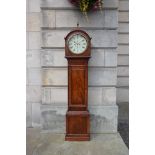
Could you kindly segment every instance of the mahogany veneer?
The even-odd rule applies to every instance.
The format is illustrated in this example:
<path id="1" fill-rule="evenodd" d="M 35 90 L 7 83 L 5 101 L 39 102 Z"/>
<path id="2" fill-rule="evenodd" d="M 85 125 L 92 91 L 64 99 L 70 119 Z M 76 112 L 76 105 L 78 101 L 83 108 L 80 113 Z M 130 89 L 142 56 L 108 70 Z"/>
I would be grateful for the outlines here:
<path id="1" fill-rule="evenodd" d="M 90 57 L 91 51 L 91 39 L 88 34 L 85 31 L 78 29 L 72 31 L 66 36 L 65 41 L 65 57 L 67 58 L 68 62 L 68 110 L 66 114 L 66 133 L 65 140 L 70 141 L 89 141 L 90 139 L 90 115 L 88 109 L 88 61 Z M 87 41 L 87 45 L 88 44 L 86 49 L 83 53 L 79 54 L 74 54 L 76 53 L 71 52 L 68 46 L 68 39 L 74 34 L 79 34 L 85 37 Z"/>

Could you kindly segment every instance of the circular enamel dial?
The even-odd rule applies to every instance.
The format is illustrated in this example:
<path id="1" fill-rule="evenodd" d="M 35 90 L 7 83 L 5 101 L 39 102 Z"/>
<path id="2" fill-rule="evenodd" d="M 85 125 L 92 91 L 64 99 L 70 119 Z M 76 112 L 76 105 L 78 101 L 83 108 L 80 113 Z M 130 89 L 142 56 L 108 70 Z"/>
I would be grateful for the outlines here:
<path id="1" fill-rule="evenodd" d="M 80 54 L 84 52 L 87 48 L 88 44 L 86 39 L 83 35 L 79 34 L 74 34 L 76 35 L 71 36 L 68 41 L 68 46 L 71 52 L 75 54 Z"/>

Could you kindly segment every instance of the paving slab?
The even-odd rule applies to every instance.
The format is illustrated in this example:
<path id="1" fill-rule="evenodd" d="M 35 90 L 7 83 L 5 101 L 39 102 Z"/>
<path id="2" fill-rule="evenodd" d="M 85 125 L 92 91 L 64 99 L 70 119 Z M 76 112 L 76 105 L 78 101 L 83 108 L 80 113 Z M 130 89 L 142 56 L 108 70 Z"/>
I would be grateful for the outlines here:
<path id="1" fill-rule="evenodd" d="M 48 132 L 43 132 L 39 129 L 33 128 L 27 128 L 27 155 L 128 155 L 128 149 L 124 143 L 119 133 L 113 134 L 92 134 L 91 137 L 91 141 L 83 142 L 72 142 L 64 141 L 65 135 L 63 134 L 55 134 Z"/>

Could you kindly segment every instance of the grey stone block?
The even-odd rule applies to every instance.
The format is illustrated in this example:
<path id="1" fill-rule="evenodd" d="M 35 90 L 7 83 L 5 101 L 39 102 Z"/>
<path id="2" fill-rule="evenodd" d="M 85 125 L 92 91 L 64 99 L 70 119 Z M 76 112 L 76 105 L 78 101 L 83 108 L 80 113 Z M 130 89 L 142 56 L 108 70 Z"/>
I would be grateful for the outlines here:
<path id="1" fill-rule="evenodd" d="M 129 45 L 118 45 L 117 52 L 118 50 L 118 54 L 129 54 Z"/>
<path id="2" fill-rule="evenodd" d="M 104 0 L 104 2 L 103 7 L 106 8 L 117 8 L 119 4 L 118 5 L 118 0 Z"/>
<path id="3" fill-rule="evenodd" d="M 111 85 L 116 85 L 117 76 L 117 72 L 116 68 L 90 68 L 88 72 L 88 82 L 90 86 L 99 86 L 106 85 L 104 86 Z"/>
<path id="4" fill-rule="evenodd" d="M 41 7 L 44 8 L 45 7 L 46 8 L 50 7 L 48 8 L 56 8 L 54 9 L 59 8 L 63 8 L 61 9 L 66 8 L 73 8 L 73 6 L 70 2 L 69 4 L 69 1 L 63 0 L 58 0 L 57 2 L 54 0 L 41 0 Z"/>
<path id="5" fill-rule="evenodd" d="M 129 86 L 129 77 L 118 77 L 117 80 L 117 85 L 118 87 L 125 86 Z"/>
<path id="6" fill-rule="evenodd" d="M 117 73 L 117 72 L 116 68 L 89 68 L 88 75 L 88 82 L 89 86 L 94 86 L 109 85 L 116 85 Z M 53 68 L 49 69 L 43 69 L 42 73 L 43 85 L 49 86 L 47 85 L 57 86 L 55 85 L 62 86 L 66 86 L 68 84 L 67 77 L 67 69 L 65 68 Z"/>
<path id="7" fill-rule="evenodd" d="M 91 57 L 89 61 L 89 66 L 109 66 L 117 66 L 117 54 L 115 49 L 93 49 L 91 55 Z M 67 66 L 67 59 L 65 57 L 65 51 L 61 49 L 51 49 L 49 50 L 42 50 L 41 53 L 41 62 L 42 66 L 49 66 L 53 67 L 54 66 L 58 66 L 62 67 Z M 105 61 L 106 58 L 106 63 Z"/>
<path id="8" fill-rule="evenodd" d="M 118 26 L 118 11 L 116 10 L 103 10 L 101 14 L 100 10 L 92 13 L 91 11 L 88 15 L 89 19 L 89 23 L 88 20 L 87 22 L 84 15 L 78 10 L 72 11 L 74 10 L 43 10 L 42 13 L 43 18 L 42 23 L 43 21 L 42 26 L 44 27 L 53 28 L 57 27 L 58 28 L 75 28 L 78 21 L 80 25 L 80 27 L 89 28 L 105 28 L 103 27 L 110 28 L 117 28 Z"/>
<path id="9" fill-rule="evenodd" d="M 105 51 L 105 66 L 108 67 L 112 67 L 110 66 L 115 67 L 117 66 L 117 54 L 116 50 L 110 50 L 112 51 L 106 50 Z"/>
<path id="10" fill-rule="evenodd" d="M 117 71 L 119 72 L 117 72 L 118 74 L 116 75 L 121 76 L 129 76 L 129 67 L 127 66 L 123 67 L 118 67 Z"/>
<path id="11" fill-rule="evenodd" d="M 105 66 L 105 50 L 103 49 L 95 49 L 97 50 L 92 50 L 91 57 L 89 60 L 89 61 L 88 65 L 91 66 Z"/>
<path id="12" fill-rule="evenodd" d="M 113 87 L 109 88 L 111 87 L 89 87 L 88 94 L 88 105 L 92 106 L 105 105 L 111 105 L 116 104 L 116 88 Z"/>
<path id="13" fill-rule="evenodd" d="M 112 87 L 89 87 L 88 92 L 88 104 L 91 105 L 95 106 L 102 105 L 111 105 L 116 104 L 116 88 Z M 68 102 L 68 91 L 67 87 L 45 87 L 43 88 L 42 89 L 42 104 L 51 104 L 53 106 L 67 106 Z"/>
<path id="14" fill-rule="evenodd" d="M 53 47 L 51 48 L 56 47 L 63 47 L 65 46 L 65 42 L 64 38 L 69 32 L 70 31 L 62 30 L 54 30 L 50 31 L 43 31 L 42 34 L 42 47 Z"/>
<path id="15" fill-rule="evenodd" d="M 117 122 L 118 110 L 117 106 L 102 106 L 98 107 L 89 107 L 90 111 L 91 119 L 90 118 L 91 123 L 90 130 L 91 128 L 91 133 L 116 133 L 117 131 Z M 60 107 L 43 105 L 41 109 L 42 117 L 42 122 L 43 130 L 50 130 L 50 132 L 57 133 L 64 133 L 66 132 L 65 128 L 66 126 L 66 121 L 65 123 L 66 118 L 65 117 L 67 109 L 67 107 Z"/>
<path id="16" fill-rule="evenodd" d="M 103 25 L 107 28 L 113 28 L 111 27 L 116 28 L 118 27 L 118 11 L 116 10 L 105 10 L 105 15 L 104 19 L 105 21 L 105 25 Z M 100 20 L 99 18 L 98 20 Z"/>
<path id="17" fill-rule="evenodd" d="M 29 83 L 28 78 L 29 78 L 28 73 L 28 69 L 26 67 L 26 85 L 30 84 Z"/>
<path id="18" fill-rule="evenodd" d="M 29 5 L 29 10 L 28 8 L 29 12 L 40 12 L 40 0 L 30 0 L 28 1 Z"/>
<path id="19" fill-rule="evenodd" d="M 42 104 L 51 104 L 52 102 L 51 94 L 51 90 L 52 88 L 47 87 L 43 87 L 42 90 Z"/>
<path id="20" fill-rule="evenodd" d="M 117 31 L 115 30 L 87 30 L 88 34 L 92 37 L 92 47 L 117 47 Z M 53 47 L 51 48 L 58 47 L 64 47 L 65 45 L 64 37 L 70 32 L 67 30 L 54 30 L 52 31 L 43 31 L 42 34 L 42 47 Z M 57 41 L 58 40 L 60 41 Z"/>
<path id="21" fill-rule="evenodd" d="M 129 65 L 129 56 L 127 55 L 119 55 L 118 58 L 118 65 L 123 65 L 121 66 L 125 65 Z"/>
<path id="22" fill-rule="evenodd" d="M 88 105 L 100 105 L 104 104 L 102 101 L 102 88 L 100 87 L 89 87 L 88 92 Z"/>
<path id="23" fill-rule="evenodd" d="M 65 87 L 68 83 L 67 78 L 68 77 L 67 73 L 67 69 L 65 68 L 53 68 L 51 69 L 43 69 L 42 72 L 43 85 L 51 85 L 55 86 L 56 85 L 60 86 L 61 85 L 65 85 Z"/>
<path id="24" fill-rule="evenodd" d="M 49 10 L 51 11 L 46 10 L 42 10 L 42 27 L 44 27 L 55 28 L 56 26 L 56 11 L 54 10 Z"/>
<path id="25" fill-rule="evenodd" d="M 118 34 L 118 43 L 120 43 L 123 44 L 121 43 L 125 44 L 129 44 L 129 34 Z"/>
<path id="26" fill-rule="evenodd" d="M 27 87 L 26 92 L 26 98 L 27 102 L 41 102 L 41 86 L 27 86 L 26 89 Z"/>
<path id="27" fill-rule="evenodd" d="M 38 67 L 37 68 L 41 67 L 40 56 L 40 50 L 28 50 L 26 54 L 27 57 L 26 62 L 26 66 L 27 68 L 36 67 L 34 68 Z"/>
<path id="28" fill-rule="evenodd" d="M 116 90 L 117 94 L 117 103 L 128 102 L 129 102 L 129 89 L 127 88 L 117 88 L 117 92 Z"/>
<path id="29" fill-rule="evenodd" d="M 40 19 L 41 21 L 40 17 L 40 13 L 27 13 L 27 17 L 26 21 L 27 25 L 27 31 L 40 31 Z"/>
<path id="30" fill-rule="evenodd" d="M 32 110 L 31 103 L 26 103 L 26 127 L 32 127 Z"/>
<path id="31" fill-rule="evenodd" d="M 92 38 L 92 47 L 117 47 L 117 31 L 115 30 L 91 30 L 93 31 L 88 31 L 88 32 Z"/>
<path id="32" fill-rule="evenodd" d="M 40 49 L 40 47 L 41 37 L 40 32 L 29 32 L 29 36 L 28 34 L 29 40 L 29 49 Z"/>
<path id="33" fill-rule="evenodd" d="M 26 13 L 27 13 L 29 9 L 29 5 L 28 1 L 30 0 L 26 0 Z"/>
<path id="34" fill-rule="evenodd" d="M 91 120 L 90 131 L 92 133 L 116 133 L 117 131 L 117 125 L 118 121 L 117 123 L 118 113 L 118 107 L 116 106 L 102 106 L 100 107 L 89 107 L 90 112 L 91 116 Z"/>
<path id="35" fill-rule="evenodd" d="M 103 105 L 105 102 L 107 105 L 111 105 L 116 104 L 116 88 L 112 87 L 106 87 L 102 88 L 102 101 Z"/>
<path id="36" fill-rule="evenodd" d="M 93 12 L 93 14 L 91 13 L 87 16 L 89 16 L 89 22 L 87 21 L 86 20 L 84 16 L 79 10 L 75 11 L 71 10 L 64 10 L 58 11 L 60 10 L 56 11 L 56 27 L 60 27 L 58 28 L 65 27 L 76 27 L 77 22 L 79 22 L 81 28 L 82 27 L 102 27 L 103 29 L 104 25 L 104 13 L 101 14 L 99 11 Z"/>
<path id="37" fill-rule="evenodd" d="M 42 84 L 41 81 L 41 69 L 39 68 L 29 68 L 28 71 L 28 81 L 29 85 L 41 85 Z"/>
<path id="38" fill-rule="evenodd" d="M 67 59 L 65 57 L 65 51 L 61 49 L 51 49 L 49 50 L 42 50 L 41 53 L 41 62 L 42 66 L 59 66 L 64 67 L 62 66 L 67 66 Z M 91 57 L 89 61 L 89 66 L 105 66 L 105 61 L 104 63 L 105 59 L 104 56 L 105 51 L 108 52 L 114 51 L 115 51 L 115 53 L 113 52 L 114 56 L 115 55 L 116 51 L 117 50 L 105 49 L 107 50 L 101 49 L 93 49 L 91 55 Z M 113 64 L 112 65 L 113 67 Z"/>
<path id="39" fill-rule="evenodd" d="M 123 33 L 129 33 L 129 23 L 119 23 L 118 32 Z"/>
<path id="40" fill-rule="evenodd" d="M 67 107 L 48 106 L 46 105 L 47 106 L 42 106 L 41 109 L 42 124 L 43 130 L 49 130 L 54 133 L 65 133 L 66 122 L 65 119 L 66 119 L 65 116 L 67 111 Z"/>
<path id="41" fill-rule="evenodd" d="M 26 32 L 26 50 L 30 49 L 29 48 L 29 32 Z"/>
<path id="42" fill-rule="evenodd" d="M 41 0 L 41 7 L 46 8 L 53 8 L 51 9 L 56 8 L 54 9 L 59 8 L 59 9 L 62 8 L 60 9 L 70 8 L 71 9 L 75 7 L 66 0 L 61 0 L 60 2 L 60 0 L 56 2 L 54 1 L 56 0 Z M 117 8 L 118 6 L 118 0 L 104 0 L 104 8 Z"/>
<path id="43" fill-rule="evenodd" d="M 44 87 L 43 89 L 42 87 L 42 104 L 50 104 L 55 106 L 59 106 L 63 105 L 63 106 L 68 104 L 68 96 L 67 87 L 56 87 L 48 88 Z"/>
<path id="44" fill-rule="evenodd" d="M 119 12 L 118 14 L 118 18 L 119 22 L 129 22 L 129 12 Z"/>
<path id="45" fill-rule="evenodd" d="M 90 11 L 89 16 L 89 21 L 88 23 L 82 13 L 78 10 L 79 11 L 65 10 L 57 10 L 56 12 L 56 21 L 55 19 L 54 17 L 55 11 L 51 10 L 47 10 L 49 11 L 43 11 L 43 15 L 45 19 L 43 22 L 43 26 L 46 27 L 50 27 L 52 28 L 51 24 L 50 24 L 51 22 L 54 23 L 56 22 L 56 27 L 75 27 L 78 20 L 78 23 L 79 21 L 81 27 L 98 27 L 102 28 L 105 27 L 114 28 L 118 27 L 118 25 L 117 10 L 103 10 L 102 13 L 99 11 L 98 11 L 91 13 Z"/>
<path id="46" fill-rule="evenodd" d="M 122 11 L 129 11 L 129 1 L 128 0 L 126 1 L 119 1 L 119 10 Z"/>
<path id="47" fill-rule="evenodd" d="M 60 66 L 64 67 L 62 66 L 67 66 L 67 59 L 65 57 L 65 52 L 63 48 L 63 50 L 61 49 L 53 49 L 49 50 L 42 50 L 41 53 L 41 62 L 42 66 L 52 66 L 50 67 L 55 66 Z"/>
<path id="48" fill-rule="evenodd" d="M 40 107 L 40 103 L 32 103 L 32 127 L 40 127 L 41 125 L 41 120 L 40 122 L 41 114 Z"/>
<path id="49" fill-rule="evenodd" d="M 129 103 L 127 102 L 121 102 L 123 103 L 118 103 L 119 110 L 118 119 L 120 122 L 128 122 L 129 118 Z"/>

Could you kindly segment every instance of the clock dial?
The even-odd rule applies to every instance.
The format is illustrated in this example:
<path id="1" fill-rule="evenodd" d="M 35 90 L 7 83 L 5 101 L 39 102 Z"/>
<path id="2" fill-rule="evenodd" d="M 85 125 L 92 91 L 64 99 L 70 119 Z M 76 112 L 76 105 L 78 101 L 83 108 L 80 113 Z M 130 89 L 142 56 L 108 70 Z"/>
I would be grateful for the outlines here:
<path id="1" fill-rule="evenodd" d="M 68 46 L 71 51 L 72 52 L 76 54 L 80 54 L 84 52 L 86 50 L 88 43 L 87 45 L 87 41 L 85 37 L 80 34 L 76 34 L 72 36 L 71 36 L 69 40 L 68 41 Z"/>

